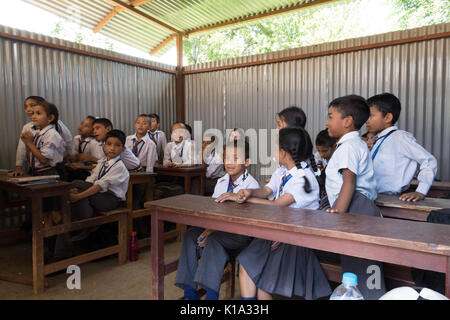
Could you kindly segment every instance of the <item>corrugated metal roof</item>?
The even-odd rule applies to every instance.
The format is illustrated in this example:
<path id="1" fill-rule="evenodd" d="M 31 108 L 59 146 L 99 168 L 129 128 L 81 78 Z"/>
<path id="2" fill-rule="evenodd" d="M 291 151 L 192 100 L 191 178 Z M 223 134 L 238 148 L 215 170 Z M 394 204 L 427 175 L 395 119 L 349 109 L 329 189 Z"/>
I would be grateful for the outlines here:
<path id="1" fill-rule="evenodd" d="M 289 8 L 308 3 L 316 3 L 329 2 L 325 0 L 304 0 L 298 1 L 286 0 L 161 0 L 152 0 L 135 7 L 139 11 L 168 25 L 184 33 L 189 33 L 195 30 L 223 23 L 231 22 L 261 14 Z M 111 38 L 149 53 L 170 36 L 173 32 L 127 10 L 123 10 L 117 13 L 99 32 Z M 67 19 L 74 16 L 74 12 L 79 12 L 79 19 L 82 26 L 92 29 L 110 13 L 118 5 L 110 0 L 24 0 L 27 2 Z M 175 39 L 155 54 L 159 56 L 162 55 L 175 45 Z M 132 1 L 121 0 L 129 5 Z"/>

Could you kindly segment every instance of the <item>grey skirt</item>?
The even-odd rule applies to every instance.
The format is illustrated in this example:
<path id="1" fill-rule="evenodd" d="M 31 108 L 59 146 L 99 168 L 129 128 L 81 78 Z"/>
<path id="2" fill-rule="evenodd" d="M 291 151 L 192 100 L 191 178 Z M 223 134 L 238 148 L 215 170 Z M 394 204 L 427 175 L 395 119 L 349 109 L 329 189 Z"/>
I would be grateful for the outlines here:
<path id="1" fill-rule="evenodd" d="M 243 250 L 237 258 L 238 262 L 242 265 L 257 287 L 269 293 L 281 295 L 286 297 L 299 296 L 309 300 L 331 295 L 331 290 L 327 279 L 312 249 L 282 243 L 276 250 L 271 250 L 271 241 L 260 239 L 254 239 L 247 248 Z"/>

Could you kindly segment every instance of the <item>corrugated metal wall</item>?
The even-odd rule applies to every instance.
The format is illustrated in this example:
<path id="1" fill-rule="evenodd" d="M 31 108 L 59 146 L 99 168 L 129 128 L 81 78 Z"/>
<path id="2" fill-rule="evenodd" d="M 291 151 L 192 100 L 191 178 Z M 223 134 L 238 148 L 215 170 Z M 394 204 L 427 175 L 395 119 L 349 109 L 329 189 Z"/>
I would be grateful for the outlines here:
<path id="1" fill-rule="evenodd" d="M 176 117 L 175 76 L 172 74 L 121 63 L 21 42 L 17 42 L 0 37 L 0 124 L 2 131 L 0 138 L 0 168 L 13 168 L 17 143 L 22 126 L 28 121 L 23 111 L 23 99 L 31 95 L 39 95 L 56 104 L 60 113 L 60 118 L 76 136 L 77 126 L 86 115 L 110 118 L 115 127 L 130 135 L 133 131 L 135 116 L 140 113 L 158 113 L 161 118 L 161 130 L 169 130 Z M 168 66 L 119 54 L 115 54 L 104 50 L 77 44 L 62 40 L 0 26 L 0 31 L 11 34 L 123 59 L 130 61 L 174 70 L 174 66 Z"/>
<path id="2" fill-rule="evenodd" d="M 391 92 L 399 97 L 402 103 L 402 112 L 398 124 L 400 128 L 412 132 L 420 143 L 436 157 L 439 163 L 438 178 L 450 181 L 450 79 L 450 38 L 444 38 L 316 57 L 292 61 L 211 72 L 186 75 L 186 91 L 185 96 L 187 121 L 202 120 L 204 130 L 214 126 L 222 130 L 224 121 L 227 130 L 234 127 L 265 129 L 276 128 L 275 114 L 287 106 L 296 105 L 303 108 L 308 116 L 307 128 L 313 140 L 319 131 L 325 128 L 328 103 L 336 97 L 353 93 L 368 97 L 381 92 Z M 187 71 L 224 66 L 235 64 L 351 47 L 446 32 L 450 31 L 450 24 L 442 24 L 427 27 L 295 49 L 186 67 Z M 253 166 L 251 171 L 262 181 L 260 166 Z M 224 106 L 226 110 L 226 118 L 222 117 Z"/>

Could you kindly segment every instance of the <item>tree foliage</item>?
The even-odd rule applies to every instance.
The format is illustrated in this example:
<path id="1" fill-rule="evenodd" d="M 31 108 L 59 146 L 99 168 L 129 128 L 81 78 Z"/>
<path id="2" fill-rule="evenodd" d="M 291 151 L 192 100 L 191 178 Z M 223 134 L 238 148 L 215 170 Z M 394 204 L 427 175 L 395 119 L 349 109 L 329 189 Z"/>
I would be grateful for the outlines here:
<path id="1" fill-rule="evenodd" d="M 189 64 L 211 61 L 275 51 L 327 42 L 335 41 L 397 30 L 450 21 L 450 11 L 449 0 L 345 0 L 294 12 L 255 22 L 192 37 L 184 41 L 184 52 Z"/>

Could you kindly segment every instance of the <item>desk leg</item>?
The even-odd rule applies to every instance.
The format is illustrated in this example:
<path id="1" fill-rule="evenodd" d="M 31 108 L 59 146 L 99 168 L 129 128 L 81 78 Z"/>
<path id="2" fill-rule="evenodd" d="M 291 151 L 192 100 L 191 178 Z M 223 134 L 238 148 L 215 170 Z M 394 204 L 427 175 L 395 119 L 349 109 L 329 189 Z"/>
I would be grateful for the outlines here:
<path id="1" fill-rule="evenodd" d="M 159 220 L 159 216 L 158 211 L 153 211 L 151 215 L 151 249 L 152 271 L 152 296 L 154 300 L 164 300 L 164 278 L 165 274 L 164 253 L 164 221 Z"/>
<path id="2" fill-rule="evenodd" d="M 153 187 L 154 183 L 154 179 L 152 176 L 150 179 L 150 182 L 146 183 L 145 198 L 146 201 L 153 201 L 154 197 Z"/>
<path id="3" fill-rule="evenodd" d="M 35 294 L 43 293 L 44 289 L 44 282 L 45 278 L 44 271 L 44 248 L 43 226 L 42 224 L 43 220 L 42 205 L 43 198 L 39 195 L 33 195 L 32 198 L 32 252 L 33 274 L 33 289 Z"/>
<path id="4" fill-rule="evenodd" d="M 445 285 L 445 294 L 447 298 L 450 298 L 450 257 L 448 257 L 447 260 L 447 265 Z"/>
<path id="5" fill-rule="evenodd" d="M 205 195 L 205 174 L 201 174 L 200 177 L 200 184 L 199 189 L 200 187 L 199 194 L 203 196 Z"/>

